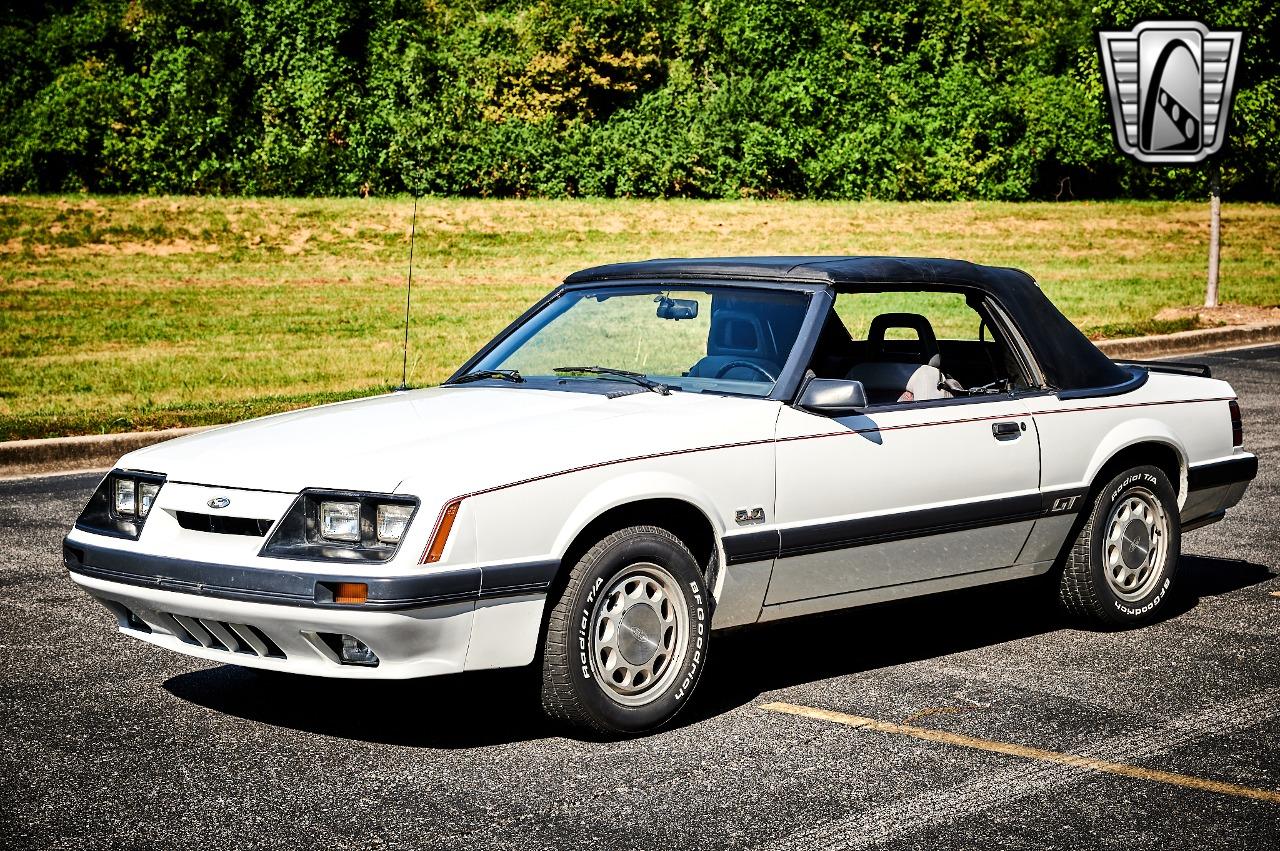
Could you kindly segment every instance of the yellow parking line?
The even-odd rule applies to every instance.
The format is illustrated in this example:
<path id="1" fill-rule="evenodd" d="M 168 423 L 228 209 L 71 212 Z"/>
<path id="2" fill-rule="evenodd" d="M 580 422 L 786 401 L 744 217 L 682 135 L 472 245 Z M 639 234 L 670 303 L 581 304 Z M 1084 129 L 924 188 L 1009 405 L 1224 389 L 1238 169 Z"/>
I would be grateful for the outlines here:
<path id="1" fill-rule="evenodd" d="M 840 724 L 856 728 L 909 736 L 927 741 L 1059 764 L 1081 769 L 1102 772 L 1200 790 L 1280 804 L 1280 792 L 1260 789 L 1075 755 L 1038 749 L 1021 745 L 984 739 L 943 731 L 898 724 L 854 715 L 779 702 L 761 705 L 765 711 L 789 714 Z"/>

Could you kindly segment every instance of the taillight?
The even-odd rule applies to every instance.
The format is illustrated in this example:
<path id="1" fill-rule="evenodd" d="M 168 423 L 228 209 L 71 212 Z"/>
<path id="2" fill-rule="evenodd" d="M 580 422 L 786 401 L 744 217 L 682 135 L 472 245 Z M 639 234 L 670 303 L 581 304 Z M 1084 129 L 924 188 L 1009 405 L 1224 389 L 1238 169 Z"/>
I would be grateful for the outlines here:
<path id="1" fill-rule="evenodd" d="M 1243 447 L 1243 429 L 1241 409 L 1237 401 L 1231 400 L 1229 403 L 1232 431 L 1232 441 L 1234 447 Z"/>

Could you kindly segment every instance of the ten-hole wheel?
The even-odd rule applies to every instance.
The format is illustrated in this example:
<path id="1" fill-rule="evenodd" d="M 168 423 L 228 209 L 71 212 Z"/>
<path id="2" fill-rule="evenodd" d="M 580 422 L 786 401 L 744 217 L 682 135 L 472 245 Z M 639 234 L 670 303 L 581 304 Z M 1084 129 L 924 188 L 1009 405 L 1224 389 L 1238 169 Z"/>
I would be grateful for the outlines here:
<path id="1" fill-rule="evenodd" d="M 1149 622 L 1166 607 L 1174 584 L 1180 550 L 1180 524 L 1176 495 L 1167 475 L 1157 467 L 1144 465 L 1120 472 L 1095 493 L 1087 518 L 1063 562 L 1059 585 L 1059 601 L 1069 614 L 1089 617 L 1107 626 L 1120 627 Z"/>
<path id="2" fill-rule="evenodd" d="M 653 729 L 669 721 L 686 703 L 705 668 L 711 613 L 704 577 L 688 548 L 673 534 L 658 527 L 638 526 L 617 531 L 598 542 L 571 569 L 567 583 L 551 607 L 542 654 L 542 700 L 547 715 L 602 733 L 635 733 Z"/>

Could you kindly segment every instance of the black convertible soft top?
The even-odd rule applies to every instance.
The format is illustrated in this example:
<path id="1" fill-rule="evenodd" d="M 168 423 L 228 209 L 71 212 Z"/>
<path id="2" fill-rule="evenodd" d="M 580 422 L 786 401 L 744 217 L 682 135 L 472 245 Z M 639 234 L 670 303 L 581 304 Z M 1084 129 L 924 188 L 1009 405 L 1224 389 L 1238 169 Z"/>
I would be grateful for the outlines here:
<path id="1" fill-rule="evenodd" d="M 766 256 L 762 257 L 673 258 L 599 266 L 574 273 L 564 281 L 568 284 L 643 279 L 727 281 L 775 281 L 783 285 L 828 285 L 837 292 L 872 292 L 926 288 L 973 290 L 992 296 L 1009 314 L 1033 351 L 1046 378 L 1055 388 L 1065 391 L 1089 391 L 1126 385 L 1135 375 L 1107 358 L 1052 304 L 1031 276 L 1020 270 L 947 259 L 861 256 Z"/>

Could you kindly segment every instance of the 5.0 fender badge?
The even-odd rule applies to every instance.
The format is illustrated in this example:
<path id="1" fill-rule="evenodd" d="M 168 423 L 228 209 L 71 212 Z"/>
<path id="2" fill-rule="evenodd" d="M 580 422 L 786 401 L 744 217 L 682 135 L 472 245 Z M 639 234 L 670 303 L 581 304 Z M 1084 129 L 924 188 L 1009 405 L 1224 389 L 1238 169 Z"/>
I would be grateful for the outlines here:
<path id="1" fill-rule="evenodd" d="M 1188 164 L 1198 162 L 1217 152 L 1223 144 L 1243 35 L 1241 30 L 1212 31 L 1197 21 L 1144 21 L 1129 31 L 1098 31 L 1099 47 L 1117 145 L 1122 152 L 1141 162 L 1153 164 Z"/>
<path id="2" fill-rule="evenodd" d="M 217 509 L 226 508 L 231 503 L 228 497 L 216 497 L 208 500 L 207 504 L 210 508 Z"/>

